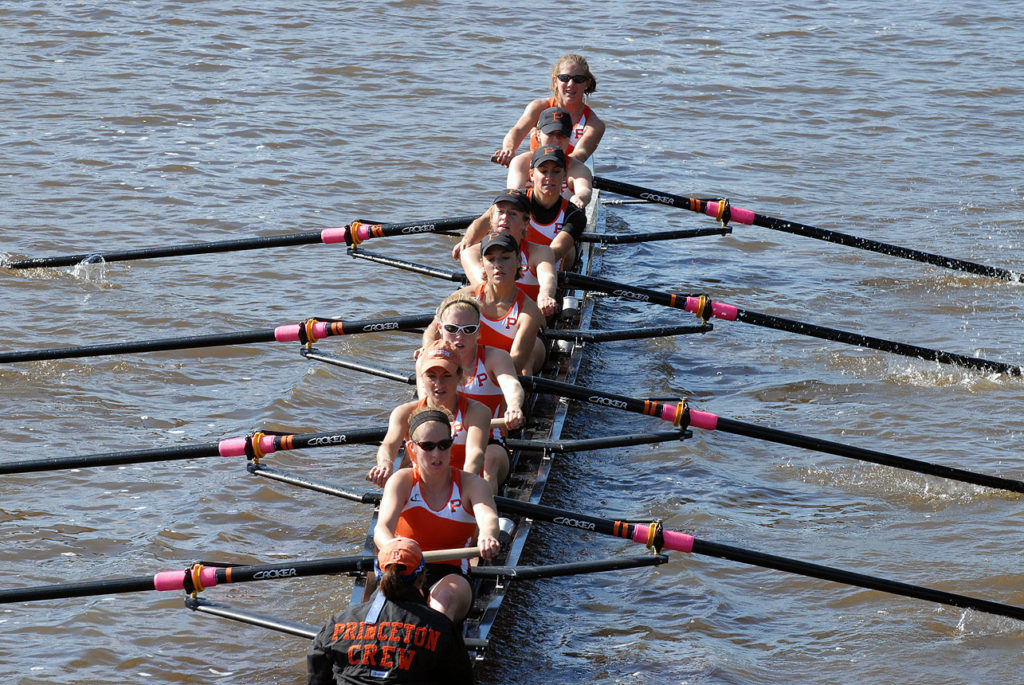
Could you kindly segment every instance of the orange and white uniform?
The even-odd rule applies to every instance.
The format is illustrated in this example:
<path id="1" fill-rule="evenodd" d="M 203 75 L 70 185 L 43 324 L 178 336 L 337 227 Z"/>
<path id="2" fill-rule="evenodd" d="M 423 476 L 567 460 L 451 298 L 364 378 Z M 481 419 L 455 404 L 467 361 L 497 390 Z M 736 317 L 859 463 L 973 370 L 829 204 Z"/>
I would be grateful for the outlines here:
<path id="1" fill-rule="evenodd" d="M 465 382 L 459 386 L 459 394 L 482 403 L 487 406 L 493 419 L 501 419 L 504 415 L 506 405 L 503 391 L 487 371 L 485 363 L 486 347 L 478 343 L 473 369 L 473 374 Z M 500 439 L 501 435 L 500 429 L 496 428 L 491 431 L 491 438 Z"/>
<path id="2" fill-rule="evenodd" d="M 420 487 L 419 469 L 413 468 L 413 485 L 408 499 L 401 513 L 395 532 L 397 536 L 410 537 L 418 542 L 423 551 L 462 548 L 470 546 L 477 531 L 477 525 L 473 513 L 465 508 L 461 490 L 462 486 L 461 481 L 462 471 L 452 467 L 452 481 L 450 493 L 447 502 L 438 510 L 432 509 L 424 500 Z M 440 562 L 456 566 L 466 574 L 469 569 L 469 561 L 464 559 Z"/>
<path id="3" fill-rule="evenodd" d="M 517 293 L 512 305 L 500 319 L 491 319 L 481 313 L 481 328 L 478 342 L 482 345 L 499 348 L 510 352 L 518 330 L 518 326 L 523 304 L 527 294 L 517 282 Z M 485 284 L 480 284 L 477 290 L 476 299 L 482 303 Z"/>
<path id="4" fill-rule="evenodd" d="M 532 212 L 527 233 L 527 241 L 542 245 L 549 246 L 563 227 L 568 209 L 569 204 L 568 200 L 563 197 L 560 201 L 560 207 L 554 218 L 548 223 L 541 223 L 535 218 Z M 527 190 L 527 197 L 533 202 L 533 189 Z"/>
<path id="5" fill-rule="evenodd" d="M 529 297 L 536 302 L 539 296 L 540 284 L 535 271 L 530 267 L 529 262 L 530 257 L 529 252 L 530 243 L 529 238 L 520 245 L 521 265 L 521 275 L 516 282 L 517 286 Z"/>
<path id="6" fill-rule="evenodd" d="M 566 151 L 567 155 L 571 154 L 575 146 L 583 134 L 588 119 L 592 114 L 592 110 L 588 105 L 584 105 L 583 112 L 578 122 L 574 125 L 570 134 L 568 149 Z M 531 134 L 530 148 L 531 152 L 536 150 L 539 146 L 539 136 L 535 127 Z M 550 97 L 544 108 L 545 109 L 557 106 L 556 97 Z"/>
<path id="7" fill-rule="evenodd" d="M 465 418 L 468 408 L 468 397 L 459 394 L 452 428 L 452 435 L 453 443 L 451 449 L 450 463 L 452 467 L 461 470 L 465 467 L 467 436 L 468 432 L 465 424 Z M 411 457 L 412 443 L 411 436 L 406 438 L 406 451 Z M 414 411 L 421 409 L 426 407 L 426 400 L 420 400 Z"/>

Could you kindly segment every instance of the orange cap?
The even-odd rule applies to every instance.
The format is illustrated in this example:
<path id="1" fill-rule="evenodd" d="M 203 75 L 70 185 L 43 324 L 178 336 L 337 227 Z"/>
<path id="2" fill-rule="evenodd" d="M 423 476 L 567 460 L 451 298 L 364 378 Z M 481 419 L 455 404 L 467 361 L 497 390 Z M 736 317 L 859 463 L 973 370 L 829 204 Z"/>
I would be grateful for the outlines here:
<path id="1" fill-rule="evenodd" d="M 425 371 L 431 368 L 440 367 L 445 369 L 454 374 L 458 371 L 457 353 L 455 347 L 441 339 L 432 342 L 422 349 L 417 360 L 417 369 L 420 371 Z"/>
<path id="2" fill-rule="evenodd" d="M 396 537 L 381 548 L 377 559 L 379 568 L 385 572 L 390 566 L 398 564 L 404 567 L 406 571 L 401 575 L 410 576 L 418 572 L 423 561 L 422 551 L 418 543 L 413 538 Z"/>

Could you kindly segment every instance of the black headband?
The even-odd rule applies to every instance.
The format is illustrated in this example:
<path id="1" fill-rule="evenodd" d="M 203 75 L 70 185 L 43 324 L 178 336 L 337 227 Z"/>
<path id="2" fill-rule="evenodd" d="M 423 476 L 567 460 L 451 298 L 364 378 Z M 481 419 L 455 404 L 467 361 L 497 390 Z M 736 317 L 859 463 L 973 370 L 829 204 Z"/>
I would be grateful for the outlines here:
<path id="1" fill-rule="evenodd" d="M 411 438 L 417 428 L 421 425 L 428 422 L 437 422 L 446 425 L 449 429 L 449 434 L 451 427 L 449 414 L 439 409 L 428 409 L 415 414 L 410 418 L 409 427 L 409 436 Z"/>

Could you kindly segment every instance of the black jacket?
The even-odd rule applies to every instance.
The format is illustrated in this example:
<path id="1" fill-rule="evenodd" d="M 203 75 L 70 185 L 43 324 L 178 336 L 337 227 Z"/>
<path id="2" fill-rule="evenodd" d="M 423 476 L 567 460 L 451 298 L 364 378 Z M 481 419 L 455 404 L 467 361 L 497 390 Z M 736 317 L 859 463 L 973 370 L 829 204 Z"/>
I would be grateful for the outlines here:
<path id="1" fill-rule="evenodd" d="M 385 602 L 374 624 L 364 622 L 373 601 L 351 607 L 334 615 L 323 627 L 307 653 L 308 685 L 382 685 L 419 683 L 425 685 L 433 683 L 459 685 L 473 683 L 472 666 L 460 632 L 447 616 L 432 609 L 422 602 Z"/>

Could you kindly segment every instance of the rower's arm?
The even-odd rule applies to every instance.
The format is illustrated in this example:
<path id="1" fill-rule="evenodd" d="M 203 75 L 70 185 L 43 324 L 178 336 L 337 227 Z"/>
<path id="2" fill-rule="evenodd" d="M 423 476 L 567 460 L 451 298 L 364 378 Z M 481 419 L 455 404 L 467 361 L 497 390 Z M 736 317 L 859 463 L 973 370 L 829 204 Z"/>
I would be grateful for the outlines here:
<path id="1" fill-rule="evenodd" d="M 531 244 L 530 249 L 530 254 L 539 284 L 539 290 L 537 304 L 544 316 L 552 316 L 557 310 L 557 302 L 555 298 L 557 287 L 557 277 L 555 269 L 556 256 L 551 247 Z"/>
<path id="2" fill-rule="evenodd" d="M 535 127 L 540 113 L 547 102 L 546 98 L 530 101 L 520 118 L 506 134 L 502 141 L 501 148 L 495 154 L 493 158 L 497 163 L 508 166 L 526 135 Z"/>
<path id="3" fill-rule="evenodd" d="M 523 415 L 522 408 L 525 402 L 525 392 L 517 379 L 516 370 L 512 360 L 508 353 L 498 348 L 487 348 L 487 356 L 485 362 L 488 372 L 502 390 L 506 405 L 505 420 L 507 428 L 514 430 L 522 425 Z"/>
<path id="4" fill-rule="evenodd" d="M 555 260 L 560 260 L 564 258 L 575 245 L 572 234 L 567 231 L 560 231 L 553 240 L 550 246 L 554 254 Z"/>
<path id="5" fill-rule="evenodd" d="M 582 163 L 578 162 L 573 158 L 571 158 L 570 167 L 572 170 L 572 174 L 569 179 L 573 194 L 570 201 L 582 210 L 589 204 L 592 195 L 593 187 L 593 173 Z"/>
<path id="6" fill-rule="evenodd" d="M 472 246 L 481 242 L 488 232 L 491 224 L 491 217 L 494 209 L 492 204 L 480 217 L 476 219 L 467 227 L 466 232 L 460 242 L 455 245 L 452 251 L 453 259 L 460 259 L 465 251 Z M 465 268 L 465 262 L 463 259 L 463 265 Z"/>
<path id="7" fill-rule="evenodd" d="M 479 475 L 483 473 L 485 453 L 490 431 L 490 413 L 487 406 L 475 401 L 471 403 L 466 419 L 466 428 L 467 432 L 464 470 Z"/>
<path id="8" fill-rule="evenodd" d="M 394 462 L 398 454 L 405 436 L 408 432 L 410 405 L 415 403 L 406 403 L 395 408 L 390 414 L 387 432 L 377 452 L 376 459 L 376 465 L 368 472 L 367 479 L 382 488 L 394 471 Z"/>
<path id="9" fill-rule="evenodd" d="M 384 488 L 378 515 L 378 520 L 374 530 L 374 541 L 379 550 L 396 536 L 397 525 L 403 508 L 407 501 L 412 488 L 412 478 L 411 469 L 403 469 L 388 480 Z"/>
<path id="10" fill-rule="evenodd" d="M 583 134 L 575 145 L 571 156 L 577 159 L 581 162 L 585 162 L 594 152 L 603 136 L 605 131 L 605 125 L 591 109 L 591 114 L 587 121 Z"/>
<path id="11" fill-rule="evenodd" d="M 514 364 L 517 373 L 522 373 L 527 369 L 532 368 L 532 355 L 541 322 L 541 313 L 536 304 L 528 298 L 524 298 L 520 316 L 518 329 L 509 352 Z"/>
<path id="12" fill-rule="evenodd" d="M 464 474 L 462 478 L 462 485 L 472 504 L 472 510 L 479 530 L 477 544 L 480 549 L 480 556 L 486 559 L 493 558 L 501 548 L 497 538 L 499 532 L 498 517 L 491 487 L 483 478 L 470 474 Z"/>

